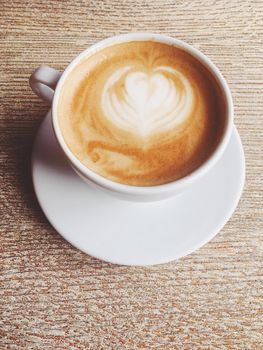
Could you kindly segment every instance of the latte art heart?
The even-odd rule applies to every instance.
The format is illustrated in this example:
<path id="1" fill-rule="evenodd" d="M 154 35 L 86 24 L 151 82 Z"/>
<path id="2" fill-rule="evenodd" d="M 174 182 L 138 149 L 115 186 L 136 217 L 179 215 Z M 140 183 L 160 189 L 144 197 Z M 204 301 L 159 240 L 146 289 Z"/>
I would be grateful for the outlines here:
<path id="1" fill-rule="evenodd" d="M 172 68 L 163 66 L 155 68 L 152 72 L 137 71 L 131 66 L 126 66 L 119 69 L 109 77 L 105 84 L 102 95 L 101 102 L 105 117 L 107 118 L 118 127 L 134 133 L 142 137 L 146 137 L 157 132 L 162 132 L 166 130 L 170 130 L 186 120 L 192 110 L 194 101 L 194 97 L 191 85 L 187 79 L 179 72 Z"/>

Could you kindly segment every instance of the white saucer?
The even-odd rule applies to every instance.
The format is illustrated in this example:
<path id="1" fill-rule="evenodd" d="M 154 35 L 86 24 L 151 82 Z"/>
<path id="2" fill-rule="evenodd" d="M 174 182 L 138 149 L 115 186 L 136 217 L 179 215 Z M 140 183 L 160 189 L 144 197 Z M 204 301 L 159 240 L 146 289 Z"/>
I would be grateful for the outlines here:
<path id="1" fill-rule="evenodd" d="M 218 164 L 203 178 L 197 183 L 177 197 L 163 201 L 147 203 L 136 203 L 119 200 L 99 190 L 91 188 L 79 178 L 66 162 L 56 142 L 51 125 L 49 112 L 41 125 L 38 132 L 33 150 L 32 163 L 33 183 L 38 200 L 47 218 L 57 231 L 68 241 L 77 248 L 90 255 L 109 262 L 128 265 L 148 265 L 168 262 L 186 255 L 196 250 L 214 237 L 229 219 L 236 207 L 242 191 L 245 177 L 245 167 L 243 149 L 237 130 L 235 129 L 228 147 Z"/>

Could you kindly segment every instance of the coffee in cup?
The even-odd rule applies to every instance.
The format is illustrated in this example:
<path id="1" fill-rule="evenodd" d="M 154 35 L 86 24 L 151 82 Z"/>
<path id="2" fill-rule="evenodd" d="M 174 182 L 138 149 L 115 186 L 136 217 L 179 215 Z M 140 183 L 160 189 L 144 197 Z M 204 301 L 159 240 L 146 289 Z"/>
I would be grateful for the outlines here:
<path id="1" fill-rule="evenodd" d="M 226 109 L 224 97 L 219 84 L 211 72 L 193 55 L 174 45 L 148 40 L 142 40 L 114 44 L 91 53 L 82 59 L 67 76 L 60 91 L 58 106 L 58 122 L 67 146 L 79 161 L 92 171 L 114 182 L 136 186 L 154 186 L 171 182 L 189 175 L 201 165 L 211 156 L 221 139 L 226 125 Z"/>

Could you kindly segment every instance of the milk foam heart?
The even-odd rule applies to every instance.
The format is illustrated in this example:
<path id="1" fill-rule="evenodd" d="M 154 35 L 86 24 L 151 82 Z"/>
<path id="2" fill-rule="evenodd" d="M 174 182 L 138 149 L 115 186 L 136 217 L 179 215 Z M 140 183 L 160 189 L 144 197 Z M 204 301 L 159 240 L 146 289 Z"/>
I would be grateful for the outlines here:
<path id="1" fill-rule="evenodd" d="M 103 90 L 101 102 L 106 119 L 107 118 L 118 127 L 128 130 L 138 135 L 145 137 L 153 133 L 162 132 L 170 130 L 184 121 L 190 114 L 192 110 L 194 97 L 190 83 L 181 73 L 169 67 L 157 67 L 151 72 L 136 71 L 132 65 L 122 67 L 112 74 L 107 80 Z"/>
<path id="2" fill-rule="evenodd" d="M 116 44 L 102 49 L 81 60 L 67 76 L 60 93 L 58 110 L 59 124 L 66 143 L 73 154 L 88 168 L 94 172 L 113 181 L 130 185 L 143 186 L 152 186 L 167 183 L 183 177 L 195 170 L 211 155 L 218 143 L 223 132 L 225 123 L 225 104 L 218 84 L 209 71 L 192 55 L 177 47 L 154 41 L 135 41 Z"/>

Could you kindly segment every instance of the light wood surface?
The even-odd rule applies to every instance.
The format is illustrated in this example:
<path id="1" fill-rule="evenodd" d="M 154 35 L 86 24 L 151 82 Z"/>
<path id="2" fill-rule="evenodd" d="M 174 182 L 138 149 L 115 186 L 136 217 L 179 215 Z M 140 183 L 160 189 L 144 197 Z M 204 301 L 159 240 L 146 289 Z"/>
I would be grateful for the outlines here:
<path id="1" fill-rule="evenodd" d="M 24 350 L 29 349 L 115 349 L 263 349 L 263 310 L 262 275 L 263 217 L 262 212 L 263 92 L 263 1 L 176 1 L 172 0 L 140 1 L 133 0 L 95 1 L 8 1 L 2 0 L 0 11 L 0 63 L 1 78 L 0 87 L 0 138 L 1 224 L 0 229 L 1 251 L 1 330 L 0 349 Z M 247 174 L 245 190 L 235 213 L 223 230 L 208 244 L 195 253 L 176 262 L 147 268 L 116 266 L 96 260 L 78 251 L 59 236 L 46 220 L 37 203 L 33 192 L 30 174 L 30 154 L 35 133 L 48 107 L 33 94 L 28 85 L 28 78 L 33 69 L 41 64 L 48 64 L 62 71 L 75 55 L 90 45 L 106 37 L 132 31 L 148 31 L 167 34 L 186 41 L 206 53 L 222 71 L 232 90 L 235 108 L 235 122 L 241 136 L 245 151 Z"/>

